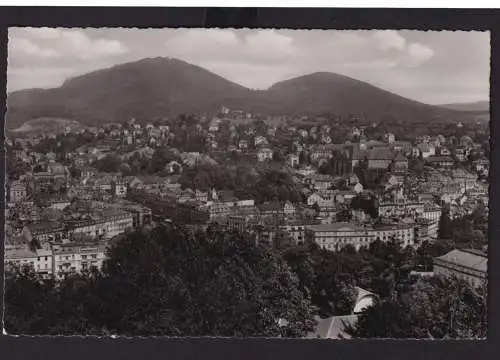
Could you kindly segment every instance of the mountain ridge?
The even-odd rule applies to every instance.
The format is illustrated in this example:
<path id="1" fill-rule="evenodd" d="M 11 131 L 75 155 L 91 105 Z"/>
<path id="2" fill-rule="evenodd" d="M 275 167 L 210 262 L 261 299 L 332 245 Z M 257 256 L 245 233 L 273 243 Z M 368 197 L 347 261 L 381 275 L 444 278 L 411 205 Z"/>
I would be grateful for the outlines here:
<path id="1" fill-rule="evenodd" d="M 489 112 L 490 105 L 490 101 L 478 101 L 474 102 L 452 103 L 439 105 L 439 106 L 450 109 L 454 110 L 472 112 Z"/>
<path id="2" fill-rule="evenodd" d="M 60 87 L 49 89 L 27 89 L 10 93 L 7 99 L 8 109 L 6 116 L 8 128 L 15 128 L 27 121 L 39 117 L 57 117 L 77 120 L 86 125 L 105 122 L 125 121 L 131 118 L 148 118 L 174 116 L 183 113 L 200 114 L 217 112 L 223 104 L 230 108 L 270 115 L 312 115 L 328 112 L 343 116 L 356 115 L 378 119 L 390 116 L 409 121 L 422 117 L 436 119 L 458 116 L 460 112 L 414 101 L 362 81 L 340 74 L 325 72 L 317 72 L 278 82 L 266 90 L 252 90 L 228 80 L 199 66 L 174 58 L 154 57 L 117 65 L 67 79 Z"/>

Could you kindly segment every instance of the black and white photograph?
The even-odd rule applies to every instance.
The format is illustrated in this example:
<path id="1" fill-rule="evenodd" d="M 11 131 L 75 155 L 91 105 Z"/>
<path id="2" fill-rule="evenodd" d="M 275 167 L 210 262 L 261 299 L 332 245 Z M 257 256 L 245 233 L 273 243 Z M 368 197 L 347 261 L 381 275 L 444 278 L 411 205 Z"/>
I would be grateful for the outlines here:
<path id="1" fill-rule="evenodd" d="M 260 28 L 115 28 L 9 27 L 8 32 L 4 249 L 4 335 L 131 337 L 206 337 L 239 338 L 479 340 L 487 338 L 490 133 L 490 33 L 486 31 L 353 30 L 303 30 Z"/>

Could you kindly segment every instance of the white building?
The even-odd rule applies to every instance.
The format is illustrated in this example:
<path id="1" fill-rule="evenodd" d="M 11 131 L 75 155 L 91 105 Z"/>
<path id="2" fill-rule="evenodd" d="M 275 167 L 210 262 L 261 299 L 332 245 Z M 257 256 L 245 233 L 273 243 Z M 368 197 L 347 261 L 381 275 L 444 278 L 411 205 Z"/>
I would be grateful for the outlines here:
<path id="1" fill-rule="evenodd" d="M 52 274 L 56 277 L 60 278 L 69 273 L 76 273 L 93 268 L 100 269 L 106 257 L 106 249 L 105 245 L 89 244 L 66 244 L 62 245 L 54 246 L 52 250 Z"/>
<path id="2" fill-rule="evenodd" d="M 359 225 L 351 223 L 332 223 L 334 224 L 311 225 L 306 228 L 306 240 L 317 244 L 322 248 L 334 251 L 348 245 L 351 245 L 358 249 L 362 246 L 367 246 L 375 240 L 388 241 L 394 238 L 400 242 L 402 246 L 413 245 L 415 240 L 415 223 L 384 224 L 375 227 L 368 225 Z"/>
<path id="3" fill-rule="evenodd" d="M 259 150 L 257 154 L 258 160 L 260 162 L 268 160 L 272 160 L 273 156 L 273 152 L 271 149 L 267 148 L 263 148 Z"/>

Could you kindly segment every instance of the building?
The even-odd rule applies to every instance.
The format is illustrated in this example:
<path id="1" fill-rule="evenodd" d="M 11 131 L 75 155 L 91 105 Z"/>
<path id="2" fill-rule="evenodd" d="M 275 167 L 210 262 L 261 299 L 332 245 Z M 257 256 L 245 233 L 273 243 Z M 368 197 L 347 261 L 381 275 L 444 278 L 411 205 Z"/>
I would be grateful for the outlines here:
<path id="1" fill-rule="evenodd" d="M 299 156 L 295 154 L 291 154 L 287 155 L 287 163 L 290 167 L 294 168 L 299 166 Z"/>
<path id="2" fill-rule="evenodd" d="M 263 161 L 272 160 L 273 156 L 273 152 L 271 149 L 267 148 L 261 148 L 257 153 L 258 161 L 263 162 Z"/>
<path id="3" fill-rule="evenodd" d="M 439 226 L 439 221 L 431 220 L 423 218 L 419 218 L 416 222 L 415 235 L 415 242 L 418 243 L 423 243 L 421 242 L 437 239 Z"/>
<path id="4" fill-rule="evenodd" d="M 333 178 L 331 175 L 323 174 L 314 174 L 307 176 L 304 180 L 305 184 L 306 184 L 318 191 L 323 192 L 327 190 L 332 186 L 333 182 Z"/>
<path id="5" fill-rule="evenodd" d="M 399 171 L 403 170 L 407 170 L 408 168 L 409 163 L 407 158 L 402 154 L 401 153 L 397 153 L 397 154 L 393 161 L 394 165 L 394 170 Z"/>
<path id="6" fill-rule="evenodd" d="M 16 203 L 25 200 L 27 197 L 27 192 L 26 185 L 19 181 L 16 181 L 11 184 L 9 191 L 9 196 L 10 202 Z"/>
<path id="7" fill-rule="evenodd" d="M 112 188 L 115 196 L 120 197 L 125 197 L 127 193 L 127 185 L 124 181 L 120 180 L 116 180 L 112 182 Z"/>
<path id="8" fill-rule="evenodd" d="M 393 238 L 399 241 L 402 246 L 413 245 L 415 238 L 415 223 L 381 224 L 376 226 L 366 225 L 360 225 L 352 223 L 344 223 L 340 223 L 313 225 L 307 227 L 305 233 L 306 241 L 314 242 L 325 249 L 334 251 L 348 245 L 354 246 L 357 249 L 363 246 L 367 246 L 375 240 L 388 241 Z"/>
<path id="9" fill-rule="evenodd" d="M 378 206 L 378 212 L 381 217 L 392 217 L 415 216 L 422 216 L 423 213 L 424 215 L 425 205 L 423 202 L 414 201 L 410 201 L 404 198 L 397 199 L 392 199 L 392 201 L 381 201 Z"/>
<path id="10" fill-rule="evenodd" d="M 456 169 L 452 171 L 452 176 L 454 180 L 458 183 L 462 184 L 464 188 L 464 191 L 471 188 L 475 187 L 477 180 L 477 175 L 471 173 L 463 169 Z"/>
<path id="11" fill-rule="evenodd" d="M 418 154 L 422 156 L 423 159 L 427 159 L 428 157 L 436 155 L 435 154 L 435 147 L 425 142 L 424 142 L 417 145 L 418 153 Z"/>
<path id="12" fill-rule="evenodd" d="M 101 268 L 106 256 L 106 246 L 102 244 L 73 244 L 63 244 L 54 246 L 52 250 L 52 273 L 55 277 L 59 278 L 63 277 L 67 274 L 76 273 L 93 268 L 97 269 Z"/>
<path id="13" fill-rule="evenodd" d="M 318 162 L 323 159 L 329 159 L 333 157 L 334 150 L 335 151 L 339 151 L 340 153 L 343 149 L 343 145 L 341 144 L 328 144 L 326 145 L 319 145 L 315 146 L 311 149 L 310 158 L 311 156 L 311 161 L 316 162 Z"/>
<path id="14" fill-rule="evenodd" d="M 474 287 L 479 287 L 486 286 L 487 282 L 487 255 L 481 251 L 473 250 L 463 250 L 455 249 L 440 257 L 434 259 L 433 271 L 436 276 L 455 277 L 467 281 Z"/>
<path id="15" fill-rule="evenodd" d="M 23 232 L 23 236 L 26 240 L 28 242 L 34 241 L 39 243 L 40 245 L 44 246 L 49 243 L 54 242 L 60 242 L 64 239 L 68 239 L 68 233 L 66 228 L 63 224 L 56 222 L 42 222 L 40 223 L 30 224 L 24 227 Z"/>
<path id="16" fill-rule="evenodd" d="M 150 224 L 152 220 L 152 210 L 149 208 L 137 203 L 125 201 L 120 203 L 114 204 L 115 206 L 124 211 L 129 213 L 133 215 L 133 220 L 132 227 L 139 227 Z"/>
<path id="17" fill-rule="evenodd" d="M 426 163 L 431 166 L 438 168 L 445 169 L 453 167 L 454 163 L 453 159 L 449 156 L 430 156 L 426 159 Z"/>
<path id="18" fill-rule="evenodd" d="M 70 222 L 69 233 L 72 234 L 82 234 L 94 238 L 100 237 L 103 239 L 110 239 L 124 232 L 128 229 L 134 227 L 134 221 L 133 216 L 131 213 L 111 208 L 107 209 L 104 209 L 101 216 L 88 220 Z"/>
<path id="19" fill-rule="evenodd" d="M 38 274 L 47 279 L 52 273 L 52 251 L 44 249 L 39 249 L 32 251 L 25 247 L 17 247 L 7 248 L 6 245 L 4 261 L 6 266 L 12 265 L 21 266 L 31 266 Z"/>
<path id="20" fill-rule="evenodd" d="M 62 183 L 67 183 L 69 176 L 69 171 L 64 166 L 57 164 L 52 164 L 48 167 L 48 171 L 44 172 L 33 173 L 33 180 L 36 186 L 40 186 L 40 189 L 45 189 L 53 185 L 58 181 Z"/>
<path id="21" fill-rule="evenodd" d="M 67 197 L 63 196 L 65 197 L 57 197 L 50 199 L 49 200 L 45 205 L 49 208 L 59 210 L 63 210 L 72 203 L 70 201 Z"/>
<path id="22" fill-rule="evenodd" d="M 387 169 L 393 161 L 394 157 L 393 153 L 389 148 L 385 147 L 375 147 L 368 151 L 367 155 L 368 167 L 370 169 Z"/>
<path id="23" fill-rule="evenodd" d="M 439 221 L 442 212 L 441 208 L 437 205 L 433 204 L 427 204 L 424 206 L 424 210 L 421 216 L 425 219 L 427 219 L 433 221 Z"/>

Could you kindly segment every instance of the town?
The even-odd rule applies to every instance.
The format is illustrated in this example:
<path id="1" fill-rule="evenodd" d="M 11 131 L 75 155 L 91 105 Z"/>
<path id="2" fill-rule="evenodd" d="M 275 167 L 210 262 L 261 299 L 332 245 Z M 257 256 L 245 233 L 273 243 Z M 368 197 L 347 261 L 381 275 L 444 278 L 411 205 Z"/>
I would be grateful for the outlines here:
<path id="1" fill-rule="evenodd" d="M 176 223 L 193 233 L 213 227 L 250 234 L 255 241 L 277 251 L 312 244 L 333 253 L 351 248 L 357 251 L 376 242 L 396 242 L 400 247 L 416 249 L 443 241 L 448 244 L 447 251 L 426 264 L 410 269 L 415 276 L 458 276 L 478 287 L 486 284 L 489 146 L 487 124 L 450 122 L 439 128 L 411 132 L 389 122 L 371 123 L 356 117 L 343 122 L 331 115 L 322 117 L 268 117 L 222 107 L 215 115 L 198 117 L 182 115 L 172 118 L 130 120 L 124 123 L 111 123 L 83 129 L 61 128 L 59 132 L 47 134 L 10 135 L 7 141 L 7 190 L 5 260 L 7 265 L 30 265 L 43 278 L 63 278 L 70 274 L 101 267 L 107 256 L 107 248 L 122 236 L 136 229 L 153 228 L 162 224 Z"/>

